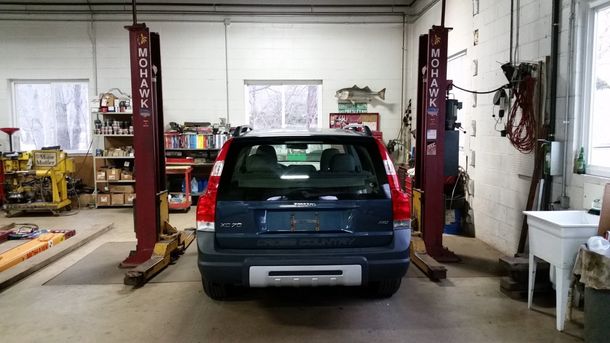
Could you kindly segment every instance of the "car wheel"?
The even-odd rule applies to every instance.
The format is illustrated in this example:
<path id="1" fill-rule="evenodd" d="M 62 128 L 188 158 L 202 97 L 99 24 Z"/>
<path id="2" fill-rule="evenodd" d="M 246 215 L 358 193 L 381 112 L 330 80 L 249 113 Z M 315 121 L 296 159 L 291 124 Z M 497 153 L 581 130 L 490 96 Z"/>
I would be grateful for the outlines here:
<path id="1" fill-rule="evenodd" d="M 367 292 L 369 296 L 377 298 L 390 298 L 393 294 L 397 292 L 400 287 L 401 283 L 401 278 L 396 279 L 388 279 L 380 281 L 370 283 L 367 287 Z"/>
<path id="2" fill-rule="evenodd" d="M 206 295 L 212 299 L 217 300 L 223 300 L 229 297 L 230 294 L 228 285 L 219 283 L 212 282 L 202 279 L 203 288 Z"/>

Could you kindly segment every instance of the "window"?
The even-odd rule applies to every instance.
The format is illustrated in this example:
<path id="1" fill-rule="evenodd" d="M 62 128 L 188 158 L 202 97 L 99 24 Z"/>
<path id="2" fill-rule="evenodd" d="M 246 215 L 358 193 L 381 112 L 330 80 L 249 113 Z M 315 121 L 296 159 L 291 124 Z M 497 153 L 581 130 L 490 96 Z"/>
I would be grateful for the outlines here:
<path id="1" fill-rule="evenodd" d="M 299 129 L 316 128 L 320 126 L 321 98 L 321 81 L 245 81 L 246 117 L 253 129 L 265 129 L 288 128 Z"/>
<path id="2" fill-rule="evenodd" d="M 91 139 L 90 118 L 88 106 L 88 81 L 13 81 L 13 104 L 14 124 L 19 127 L 20 151 L 39 149 L 48 146 L 59 146 L 64 150 L 74 152 L 87 152 Z"/>
<path id="3" fill-rule="evenodd" d="M 275 137 L 269 140 L 262 139 L 254 141 L 234 142 L 225 163 L 219 189 L 219 201 L 243 200 L 248 201 L 335 200 L 360 200 L 387 199 L 389 190 L 382 160 L 375 143 L 333 139 L 321 141 L 316 138 L 303 138 L 293 142 L 291 138 Z"/>
<path id="4" fill-rule="evenodd" d="M 610 2 L 606 1 L 601 5 L 592 7 L 590 14 L 590 21 L 588 37 L 589 41 L 588 62 L 589 69 L 587 76 L 588 91 L 585 100 L 585 107 L 588 114 L 588 124 L 585 128 L 588 132 L 585 136 L 585 140 L 587 163 L 587 173 L 604 176 L 610 176 L 610 136 L 607 131 L 610 126 L 610 116 L 607 110 L 610 93 Z"/>

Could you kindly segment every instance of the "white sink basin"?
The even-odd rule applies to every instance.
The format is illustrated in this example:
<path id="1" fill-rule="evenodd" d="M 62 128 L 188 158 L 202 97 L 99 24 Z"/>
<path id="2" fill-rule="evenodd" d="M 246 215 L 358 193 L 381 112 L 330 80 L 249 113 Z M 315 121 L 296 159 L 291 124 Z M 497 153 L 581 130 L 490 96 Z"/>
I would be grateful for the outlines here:
<path id="1" fill-rule="evenodd" d="M 599 216 L 589 214 L 584 211 L 530 211 L 524 212 L 528 218 L 530 251 L 535 252 L 535 255 L 560 268 L 572 268 L 579 246 L 587 241 L 588 238 L 597 234 L 597 230 L 599 223 Z"/>
<path id="2" fill-rule="evenodd" d="M 538 257 L 548 262 L 555 267 L 557 276 L 556 289 L 557 310 L 556 315 L 556 326 L 559 331 L 563 331 L 570 279 L 572 270 L 579 246 L 585 243 L 588 238 L 597 234 L 599 222 L 599 216 L 591 215 L 583 211 L 526 211 L 527 221 L 529 228 L 529 271 L 528 294 L 528 308 L 531 308 L 536 270 L 536 262 L 534 257 Z"/>

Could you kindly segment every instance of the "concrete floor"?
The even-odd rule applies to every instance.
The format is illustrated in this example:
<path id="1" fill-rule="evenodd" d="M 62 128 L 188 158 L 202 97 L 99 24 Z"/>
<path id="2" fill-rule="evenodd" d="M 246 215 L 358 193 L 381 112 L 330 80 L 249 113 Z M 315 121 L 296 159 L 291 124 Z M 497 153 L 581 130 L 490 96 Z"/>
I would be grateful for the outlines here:
<path id="1" fill-rule="evenodd" d="M 204 342 L 439 342 L 570 342 L 582 340 L 582 324 L 569 322 L 565 334 L 555 331 L 554 307 L 529 312 L 525 302 L 510 299 L 499 292 L 499 278 L 492 274 L 453 272 L 450 266 L 448 280 L 433 284 L 413 269 L 403 280 L 402 287 L 394 297 L 384 300 L 363 299 L 353 289 L 268 289 L 247 291 L 239 300 L 223 302 L 212 301 L 204 295 L 199 282 L 150 283 L 138 290 L 122 285 L 42 285 L 106 242 L 134 241 L 131 209 L 102 209 L 97 210 L 83 210 L 75 216 L 44 218 L 49 225 L 66 226 L 115 223 L 114 229 L 0 294 L 0 341 L 5 342 Z M 475 264 L 493 264 L 494 250 L 473 239 L 450 239 L 451 248 L 466 257 L 467 264 L 460 266 L 465 270 L 477 269 Z M 194 210 L 186 214 L 172 214 L 172 223 L 181 229 L 194 224 Z M 472 252 L 474 245 L 485 251 L 486 259 Z M 0 224 L 10 220 L 0 217 Z"/>

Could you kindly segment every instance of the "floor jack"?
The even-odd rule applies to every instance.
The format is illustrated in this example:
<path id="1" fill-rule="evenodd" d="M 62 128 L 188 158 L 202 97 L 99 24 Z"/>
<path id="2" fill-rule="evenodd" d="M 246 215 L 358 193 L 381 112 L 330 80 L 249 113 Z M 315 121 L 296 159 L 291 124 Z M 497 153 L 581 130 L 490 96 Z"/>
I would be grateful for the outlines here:
<path id="1" fill-rule="evenodd" d="M 445 219 L 444 183 L 447 167 L 445 163 L 448 153 L 457 153 L 457 143 L 454 138 L 450 146 L 447 139 L 457 137 L 456 124 L 445 119 L 454 117 L 451 113 L 446 116 L 447 111 L 456 111 L 455 100 L 447 100 L 447 94 L 450 84 L 446 77 L 447 69 L 448 33 L 451 29 L 444 26 L 445 10 L 445 0 L 442 3 L 441 25 L 432 27 L 427 34 L 421 35 L 419 41 L 417 123 L 416 133 L 415 176 L 413 187 L 414 234 L 412 238 L 411 259 L 430 278 L 435 281 L 446 278 L 446 269 L 440 262 L 456 262 L 460 260 L 454 253 L 443 246 L 442 241 Z M 454 171 L 457 173 L 457 164 Z"/>
<path id="2" fill-rule="evenodd" d="M 129 31 L 134 135 L 135 163 L 138 181 L 135 186 L 137 195 L 134 204 L 134 225 L 137 241 L 136 250 L 130 252 L 129 256 L 119 266 L 125 268 L 134 268 L 126 272 L 124 280 L 125 285 L 141 286 L 186 250 L 195 237 L 195 230 L 180 231 L 169 224 L 168 194 L 166 189 L 163 126 L 162 82 L 161 73 L 160 43 L 158 33 L 151 33 L 144 23 L 138 25 L 134 0 L 133 5 L 133 25 L 125 28 Z"/>

